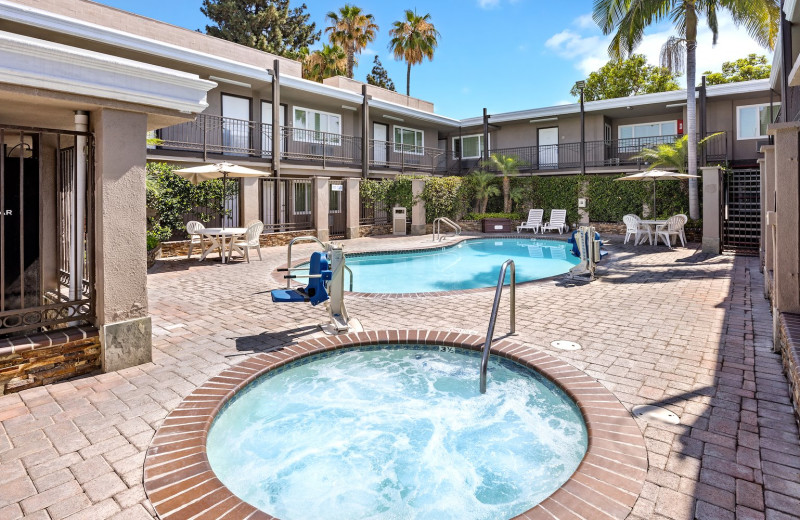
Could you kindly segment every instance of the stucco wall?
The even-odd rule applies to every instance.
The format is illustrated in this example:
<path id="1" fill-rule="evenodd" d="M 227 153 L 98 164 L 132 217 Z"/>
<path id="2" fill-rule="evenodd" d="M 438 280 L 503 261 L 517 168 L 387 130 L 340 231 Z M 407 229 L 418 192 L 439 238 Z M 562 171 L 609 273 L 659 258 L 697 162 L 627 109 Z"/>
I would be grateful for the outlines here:
<path id="1" fill-rule="evenodd" d="M 97 312 L 98 325 L 103 325 L 147 316 L 146 263 L 146 205 L 145 201 L 146 153 L 143 143 L 146 133 L 146 115 L 142 114 L 112 110 L 99 110 L 91 113 L 89 122 L 96 134 L 96 206 L 95 210 L 96 226 L 95 256 L 96 260 Z"/>
<path id="2" fill-rule="evenodd" d="M 373 98 L 432 113 L 434 112 L 434 103 L 413 97 L 372 85 L 367 85 L 367 93 Z M 324 84 L 339 88 L 360 94 L 362 93 L 362 83 L 342 76 L 337 76 L 322 80 Z"/>

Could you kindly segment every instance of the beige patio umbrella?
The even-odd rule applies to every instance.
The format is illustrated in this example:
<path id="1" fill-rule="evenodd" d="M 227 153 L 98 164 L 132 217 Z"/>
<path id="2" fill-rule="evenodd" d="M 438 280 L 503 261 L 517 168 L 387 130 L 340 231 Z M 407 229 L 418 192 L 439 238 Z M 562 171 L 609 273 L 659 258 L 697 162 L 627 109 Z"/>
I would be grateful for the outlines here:
<path id="1" fill-rule="evenodd" d="M 224 207 L 227 180 L 229 177 L 234 178 L 248 178 L 265 177 L 271 175 L 267 172 L 261 171 L 225 162 L 181 169 L 173 171 L 178 175 L 188 180 L 194 184 L 198 184 L 203 181 L 223 178 L 223 190 L 222 203 Z M 224 230 L 224 218 L 222 221 Z"/>
<path id="2" fill-rule="evenodd" d="M 656 217 L 656 181 L 661 180 L 679 180 L 693 178 L 698 178 L 701 176 L 654 169 L 613 179 L 616 181 L 653 181 L 653 208 L 652 215 Z"/>

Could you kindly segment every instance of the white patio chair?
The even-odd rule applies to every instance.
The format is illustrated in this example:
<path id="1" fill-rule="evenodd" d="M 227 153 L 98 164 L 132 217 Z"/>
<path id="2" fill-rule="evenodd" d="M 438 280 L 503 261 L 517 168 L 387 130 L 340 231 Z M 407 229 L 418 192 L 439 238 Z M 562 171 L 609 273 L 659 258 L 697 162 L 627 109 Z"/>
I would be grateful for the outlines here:
<path id="1" fill-rule="evenodd" d="M 634 245 L 638 245 L 640 242 L 640 235 L 643 239 L 644 233 L 647 233 L 648 241 L 652 241 L 652 238 L 649 226 L 641 225 L 641 218 L 634 214 L 628 214 L 623 217 L 623 221 L 626 225 L 626 235 L 624 241 L 625 244 L 627 244 L 631 236 L 634 236 Z"/>
<path id="2" fill-rule="evenodd" d="M 528 215 L 528 220 L 517 227 L 517 233 L 519 233 L 523 230 L 531 230 L 535 233 L 537 233 L 542 224 L 543 214 L 543 209 L 530 209 Z"/>
<path id="3" fill-rule="evenodd" d="M 258 252 L 259 260 L 263 260 L 261 252 L 260 242 L 259 237 L 265 225 L 260 221 L 254 221 L 247 229 L 244 240 L 234 241 L 231 245 L 228 254 L 229 262 L 234 248 L 236 248 L 246 259 L 249 264 L 250 262 L 250 257 L 249 250 L 252 248 L 256 248 Z"/>
<path id="4" fill-rule="evenodd" d="M 676 216 L 681 218 L 683 221 L 680 230 L 680 236 L 681 240 L 685 248 L 686 237 L 684 228 L 689 219 L 687 215 L 683 214 L 677 214 Z"/>
<path id="5" fill-rule="evenodd" d="M 657 226 L 655 232 L 655 244 L 657 245 L 659 237 L 668 247 L 672 247 L 672 237 L 675 236 L 675 242 L 680 239 L 684 248 L 686 243 L 682 237 L 681 231 L 683 226 L 683 220 L 681 216 L 676 215 L 669 218 L 665 224 Z"/>
<path id="6" fill-rule="evenodd" d="M 569 226 L 566 222 L 567 211 L 563 209 L 552 209 L 551 211 L 550 220 L 542 226 L 542 232 L 553 230 L 558 230 L 559 234 L 569 230 Z"/>
<path id="7" fill-rule="evenodd" d="M 195 221 L 191 221 L 186 224 L 186 230 L 190 237 L 190 243 L 189 245 L 187 259 L 191 258 L 192 250 L 195 245 L 199 245 L 202 254 L 203 246 L 203 242 L 202 235 L 199 234 L 200 230 L 206 229 L 205 227 L 201 222 Z"/>

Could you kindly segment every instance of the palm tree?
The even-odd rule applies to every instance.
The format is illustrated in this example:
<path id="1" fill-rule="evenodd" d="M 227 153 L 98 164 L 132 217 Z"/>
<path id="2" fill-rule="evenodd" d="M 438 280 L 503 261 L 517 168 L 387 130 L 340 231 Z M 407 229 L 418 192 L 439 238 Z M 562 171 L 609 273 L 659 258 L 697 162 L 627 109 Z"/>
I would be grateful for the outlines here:
<path id="1" fill-rule="evenodd" d="M 437 39 L 441 36 L 432 23 L 430 13 L 423 16 L 417 15 L 416 11 L 405 10 L 405 20 L 393 22 L 393 27 L 390 31 L 391 40 L 388 47 L 393 53 L 395 58 L 407 61 L 407 95 L 410 95 L 410 81 L 411 67 L 422 62 L 424 58 L 433 59 L 433 55 L 438 43 Z"/>
<path id="2" fill-rule="evenodd" d="M 502 175 L 502 189 L 504 204 L 504 213 L 510 213 L 512 203 L 510 182 L 510 178 L 519 174 L 519 168 L 525 164 L 517 156 L 498 154 L 492 154 L 487 161 L 483 161 L 482 166 L 497 172 Z"/>
<path id="3" fill-rule="evenodd" d="M 375 39 L 378 25 L 374 23 L 374 18 L 372 14 L 364 14 L 361 8 L 350 4 L 346 4 L 337 12 L 328 12 L 326 17 L 331 25 L 324 30 L 329 34 L 330 42 L 343 48 L 347 55 L 347 77 L 352 79 L 356 53 L 360 53 L 367 45 Z"/>
<path id="4" fill-rule="evenodd" d="M 314 81 L 321 82 L 326 78 L 341 75 L 346 70 L 347 62 L 347 57 L 345 51 L 340 47 L 335 45 L 331 46 L 323 43 L 323 48 L 314 52 L 307 56 L 303 63 L 303 76 L 307 79 Z"/>
<path id="5" fill-rule="evenodd" d="M 688 173 L 697 174 L 697 143 L 695 90 L 696 82 L 696 54 L 698 26 L 703 16 L 712 33 L 714 45 L 718 37 L 718 12 L 728 10 L 736 26 L 743 26 L 751 37 L 765 47 L 773 48 L 777 35 L 780 16 L 779 0 L 595 0 L 593 18 L 605 35 L 615 33 L 609 48 L 609 54 L 616 59 L 622 59 L 631 54 L 643 38 L 645 29 L 649 26 L 667 19 L 675 24 L 678 34 L 669 38 L 661 49 L 661 65 L 675 72 L 686 71 L 687 93 Z M 689 216 L 694 219 L 699 217 L 699 199 L 696 179 L 689 179 Z"/>
<path id="6" fill-rule="evenodd" d="M 500 191 L 494 183 L 496 178 L 492 173 L 485 170 L 476 170 L 469 175 L 469 180 L 474 191 L 477 202 L 477 213 L 486 213 L 489 197 L 500 195 Z"/>
<path id="7" fill-rule="evenodd" d="M 692 148 L 688 140 L 690 135 L 685 135 L 670 143 L 659 144 L 654 148 L 645 148 L 637 155 L 632 158 L 637 159 L 641 159 L 650 164 L 649 169 L 653 169 L 657 167 L 667 167 L 676 169 L 680 173 L 687 173 L 687 165 L 691 168 L 690 155 Z M 719 136 L 724 135 L 722 131 L 708 136 L 699 141 L 696 148 L 701 148 L 710 140 Z"/>

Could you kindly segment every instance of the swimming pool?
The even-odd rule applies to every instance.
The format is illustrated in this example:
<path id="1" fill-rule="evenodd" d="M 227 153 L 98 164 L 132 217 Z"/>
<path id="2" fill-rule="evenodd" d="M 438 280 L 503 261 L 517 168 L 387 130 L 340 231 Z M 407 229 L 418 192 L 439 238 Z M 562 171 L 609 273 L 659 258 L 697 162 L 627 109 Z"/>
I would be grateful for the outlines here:
<path id="1" fill-rule="evenodd" d="M 517 283 L 545 278 L 565 273 L 579 263 L 579 259 L 571 254 L 571 246 L 564 241 L 498 238 L 494 239 L 470 239 L 453 246 L 411 252 L 354 254 L 347 256 L 347 264 L 353 271 L 353 291 L 365 293 L 416 293 L 459 290 L 496 286 L 500 267 L 509 258 L 515 261 Z"/>
<path id="2" fill-rule="evenodd" d="M 588 447 L 586 426 L 576 404 L 558 387 L 534 371 L 500 358 L 491 358 L 488 393 L 481 395 L 478 389 L 479 352 L 451 348 L 416 345 L 384 345 L 308 358 L 260 379 L 243 391 L 218 415 L 208 435 L 207 454 L 212 469 L 229 490 L 252 505 L 282 520 L 367 518 L 382 519 L 415 518 L 508 519 L 526 511 L 557 490 L 576 470 Z"/>

